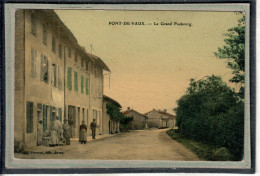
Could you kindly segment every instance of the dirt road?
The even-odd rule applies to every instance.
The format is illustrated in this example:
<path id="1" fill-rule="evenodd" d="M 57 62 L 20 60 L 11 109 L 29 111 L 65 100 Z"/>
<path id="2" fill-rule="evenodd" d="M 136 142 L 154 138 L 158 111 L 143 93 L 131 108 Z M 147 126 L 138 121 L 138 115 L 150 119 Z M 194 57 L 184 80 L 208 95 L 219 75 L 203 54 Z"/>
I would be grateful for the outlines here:
<path id="1" fill-rule="evenodd" d="M 122 133 L 112 137 L 95 140 L 91 141 L 86 144 L 80 144 L 76 141 L 72 141 L 71 146 L 55 147 L 57 151 L 63 151 L 64 154 L 36 154 L 24 155 L 16 154 L 16 157 L 21 158 L 32 158 L 48 159 L 52 158 L 59 159 L 87 159 L 110 160 L 175 160 L 190 161 L 199 160 L 199 158 L 192 152 L 186 148 L 182 145 L 173 140 L 165 133 L 167 129 L 154 129 L 148 130 L 133 131 L 126 133 Z"/>

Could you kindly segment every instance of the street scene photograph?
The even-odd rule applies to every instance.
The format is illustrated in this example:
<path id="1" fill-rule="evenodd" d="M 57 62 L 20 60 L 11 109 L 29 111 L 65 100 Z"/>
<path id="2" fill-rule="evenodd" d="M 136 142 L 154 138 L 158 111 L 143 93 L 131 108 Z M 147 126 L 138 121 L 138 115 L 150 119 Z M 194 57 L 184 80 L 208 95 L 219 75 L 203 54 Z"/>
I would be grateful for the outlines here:
<path id="1" fill-rule="evenodd" d="M 14 27 L 14 101 L 13 134 L 13 146 L 14 158 L 24 160 L 28 159 L 93 160 L 130 160 L 201 161 L 243 161 L 245 157 L 245 101 L 248 91 L 246 36 L 247 15 L 244 11 L 149 10 L 53 9 L 16 9 Z"/>

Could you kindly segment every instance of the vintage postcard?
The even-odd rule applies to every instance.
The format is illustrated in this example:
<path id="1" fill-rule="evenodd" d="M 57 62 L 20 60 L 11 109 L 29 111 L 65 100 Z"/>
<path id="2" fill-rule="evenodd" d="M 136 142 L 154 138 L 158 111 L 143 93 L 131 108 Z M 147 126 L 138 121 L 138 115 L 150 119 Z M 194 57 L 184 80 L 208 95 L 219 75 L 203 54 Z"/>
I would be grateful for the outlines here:
<path id="1" fill-rule="evenodd" d="M 6 78 L 6 131 L 5 160 L 6 168 L 26 169 L 37 168 L 166 168 L 174 169 L 187 168 L 251 169 L 250 111 L 249 39 L 250 27 L 250 4 L 242 3 L 240 4 L 153 4 L 104 5 L 64 4 L 5 4 Z"/>

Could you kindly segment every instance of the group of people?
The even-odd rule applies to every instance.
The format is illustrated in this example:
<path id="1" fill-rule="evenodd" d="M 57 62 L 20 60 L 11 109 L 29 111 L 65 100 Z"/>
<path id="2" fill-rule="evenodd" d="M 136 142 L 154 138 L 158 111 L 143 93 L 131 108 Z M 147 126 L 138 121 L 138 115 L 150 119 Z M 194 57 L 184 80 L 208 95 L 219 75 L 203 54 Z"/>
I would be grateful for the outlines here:
<path id="1" fill-rule="evenodd" d="M 71 131 L 71 129 L 68 123 L 68 120 L 66 119 L 65 118 L 64 123 L 62 126 L 61 124 L 58 117 L 56 117 L 54 121 L 52 123 L 49 129 L 49 146 L 54 146 L 66 144 L 66 145 L 70 145 Z M 83 119 L 81 126 L 80 124 L 79 133 L 79 142 L 82 144 L 86 144 L 87 140 L 87 127 Z M 43 131 L 42 120 L 40 120 L 38 124 L 37 135 L 37 145 L 42 145 L 42 141 L 44 136 Z M 95 135 L 96 127 L 95 119 L 94 118 L 90 125 L 92 133 L 92 139 L 95 139 Z"/>

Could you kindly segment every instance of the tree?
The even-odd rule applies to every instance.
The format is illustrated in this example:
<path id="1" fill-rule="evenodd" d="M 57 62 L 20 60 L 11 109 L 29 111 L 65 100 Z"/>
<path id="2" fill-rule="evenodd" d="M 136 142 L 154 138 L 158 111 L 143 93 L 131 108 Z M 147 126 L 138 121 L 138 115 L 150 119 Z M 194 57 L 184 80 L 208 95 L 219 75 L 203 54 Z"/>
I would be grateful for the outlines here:
<path id="1" fill-rule="evenodd" d="M 222 48 L 220 47 L 218 48 L 218 52 L 213 53 L 219 58 L 222 59 L 228 59 L 228 67 L 232 69 L 233 71 L 234 76 L 230 79 L 230 82 L 236 83 L 240 83 L 241 85 L 239 92 L 240 97 L 243 98 L 244 96 L 245 70 L 245 15 L 243 14 L 242 13 L 243 17 L 242 18 L 238 20 L 238 26 L 229 29 L 227 34 L 224 35 L 228 37 L 224 40 L 225 44 Z"/>
<path id="2" fill-rule="evenodd" d="M 241 160 L 243 154 L 244 110 L 243 106 L 244 104 L 237 95 L 234 90 L 228 87 L 226 83 L 222 81 L 221 77 L 212 75 L 197 81 L 191 78 L 190 85 L 187 89 L 186 94 L 177 101 L 178 106 L 175 110 L 177 117 L 177 124 L 179 132 L 189 138 L 219 147 L 226 147 L 233 156 L 232 160 Z"/>
<path id="3" fill-rule="evenodd" d="M 123 116 L 121 112 L 120 113 L 120 108 L 113 103 L 112 102 L 108 102 L 110 103 L 107 103 L 106 108 L 107 108 L 107 112 L 112 120 L 116 122 L 120 122 L 120 125 L 121 123 L 123 129 L 126 130 L 128 129 L 128 123 L 133 120 L 133 117 L 129 117 Z"/>

